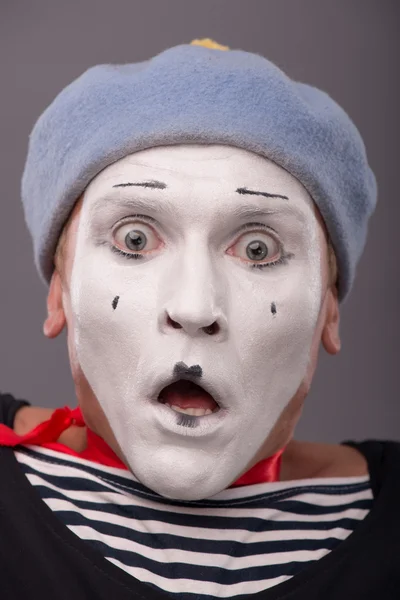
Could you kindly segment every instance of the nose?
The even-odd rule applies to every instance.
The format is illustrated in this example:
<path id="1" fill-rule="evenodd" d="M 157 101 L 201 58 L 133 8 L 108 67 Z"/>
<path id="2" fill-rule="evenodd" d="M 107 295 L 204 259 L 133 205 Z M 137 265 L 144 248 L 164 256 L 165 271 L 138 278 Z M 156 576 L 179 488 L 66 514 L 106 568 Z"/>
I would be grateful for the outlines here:
<path id="1" fill-rule="evenodd" d="M 167 312 L 166 316 L 166 320 L 167 326 L 176 329 L 183 329 L 191 335 L 195 335 L 201 329 L 205 334 L 210 335 L 215 335 L 219 333 L 221 329 L 221 327 L 217 319 L 213 321 L 208 325 L 203 326 L 193 322 L 191 319 L 180 317 L 178 322 L 176 316 L 174 320 Z"/>
<path id="2" fill-rule="evenodd" d="M 190 336 L 213 336 L 219 339 L 224 338 L 227 330 L 227 320 L 225 315 L 224 306 L 226 302 L 226 289 L 223 282 L 216 274 L 211 260 L 206 257 L 200 257 L 197 251 L 197 258 L 195 262 L 187 260 L 180 261 L 175 270 L 168 275 L 169 280 L 167 285 L 168 293 L 164 304 L 162 320 L 164 331 L 168 332 L 180 328 Z"/>

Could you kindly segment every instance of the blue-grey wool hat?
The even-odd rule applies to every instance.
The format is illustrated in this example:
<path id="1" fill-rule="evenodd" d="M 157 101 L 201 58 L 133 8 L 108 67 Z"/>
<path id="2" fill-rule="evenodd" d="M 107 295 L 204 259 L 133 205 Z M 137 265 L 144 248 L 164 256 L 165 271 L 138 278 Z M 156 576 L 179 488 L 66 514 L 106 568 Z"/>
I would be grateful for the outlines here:
<path id="1" fill-rule="evenodd" d="M 368 163 L 363 142 L 357 129 L 345 112 L 325 93 L 311 86 L 293 81 L 267 59 L 248 52 L 227 49 L 206 43 L 175 46 L 147 61 L 134 64 L 94 66 L 63 90 L 41 116 L 32 131 L 22 184 L 22 197 L 27 224 L 33 238 L 35 261 L 42 278 L 48 283 L 53 270 L 53 257 L 61 230 L 75 203 L 91 180 L 108 165 L 131 153 L 157 146 L 188 143 L 233 145 L 267 157 L 288 171 L 302 183 L 318 206 L 327 227 L 338 262 L 339 278 L 339 300 L 343 300 L 349 292 L 354 279 L 356 266 L 365 245 L 368 220 L 376 205 L 376 182 Z"/>

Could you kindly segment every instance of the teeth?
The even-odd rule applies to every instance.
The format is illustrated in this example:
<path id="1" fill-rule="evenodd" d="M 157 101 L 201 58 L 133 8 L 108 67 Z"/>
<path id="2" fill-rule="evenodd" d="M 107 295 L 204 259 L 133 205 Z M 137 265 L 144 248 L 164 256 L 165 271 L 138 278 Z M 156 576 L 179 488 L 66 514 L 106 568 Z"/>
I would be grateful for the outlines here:
<path id="1" fill-rule="evenodd" d="M 205 416 L 213 413 L 214 412 L 210 409 L 196 408 L 182 408 L 178 406 L 173 406 L 167 403 L 164 404 L 169 407 L 176 412 L 187 414 L 193 416 Z"/>

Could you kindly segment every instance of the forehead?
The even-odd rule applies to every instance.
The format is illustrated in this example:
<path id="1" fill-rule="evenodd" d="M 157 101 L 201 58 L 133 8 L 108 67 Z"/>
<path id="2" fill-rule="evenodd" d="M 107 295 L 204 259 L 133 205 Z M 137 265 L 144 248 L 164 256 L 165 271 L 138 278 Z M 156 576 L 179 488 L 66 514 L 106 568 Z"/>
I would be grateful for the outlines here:
<path id="1" fill-rule="evenodd" d="M 103 191 L 105 187 L 111 188 L 121 183 L 150 181 L 154 180 L 165 184 L 176 192 L 187 190 L 187 186 L 199 185 L 201 189 L 217 187 L 231 191 L 244 187 L 258 188 L 276 194 L 289 193 L 293 196 L 309 199 L 308 193 L 299 181 L 282 168 L 273 162 L 252 152 L 235 147 L 220 145 L 179 145 L 151 148 L 125 157 L 109 166 L 93 179 L 87 190 L 88 194 L 92 196 Z"/>

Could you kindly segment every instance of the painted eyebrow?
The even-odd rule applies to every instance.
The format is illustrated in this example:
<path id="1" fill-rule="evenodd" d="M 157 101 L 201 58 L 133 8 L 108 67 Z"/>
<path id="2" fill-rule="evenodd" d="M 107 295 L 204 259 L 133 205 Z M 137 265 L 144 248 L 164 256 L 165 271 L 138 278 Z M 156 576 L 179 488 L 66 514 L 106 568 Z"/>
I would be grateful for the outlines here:
<path id="1" fill-rule="evenodd" d="M 114 185 L 113 188 L 126 187 L 141 187 L 155 189 L 166 189 L 167 185 L 163 182 L 156 180 L 150 180 L 152 181 L 136 182 L 126 182 Z M 260 195 L 269 198 L 278 198 L 288 200 L 290 199 L 287 196 L 254 190 L 250 190 L 245 187 L 241 187 L 236 190 L 236 192 L 242 195 Z"/>
<path id="2" fill-rule="evenodd" d="M 269 198 L 278 198 L 286 200 L 290 200 L 287 196 L 265 192 L 260 191 L 250 190 L 245 187 L 241 187 L 236 190 L 236 192 L 242 195 L 260 195 Z"/>
<path id="3" fill-rule="evenodd" d="M 129 187 L 133 186 L 140 187 L 156 189 L 166 189 L 167 185 L 163 182 L 155 180 L 150 180 L 152 181 L 136 182 L 129 182 L 117 184 L 112 187 L 114 188 L 125 187 Z"/>

